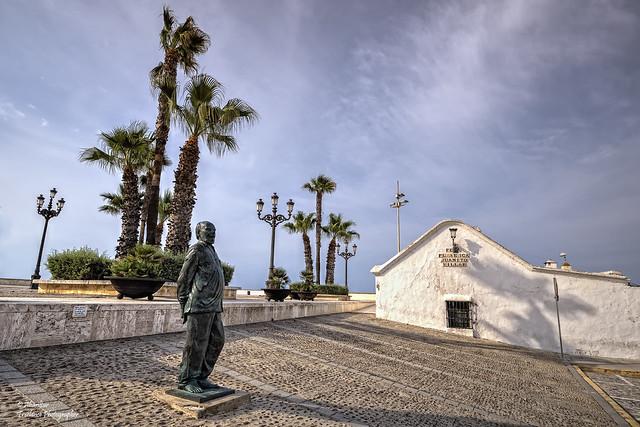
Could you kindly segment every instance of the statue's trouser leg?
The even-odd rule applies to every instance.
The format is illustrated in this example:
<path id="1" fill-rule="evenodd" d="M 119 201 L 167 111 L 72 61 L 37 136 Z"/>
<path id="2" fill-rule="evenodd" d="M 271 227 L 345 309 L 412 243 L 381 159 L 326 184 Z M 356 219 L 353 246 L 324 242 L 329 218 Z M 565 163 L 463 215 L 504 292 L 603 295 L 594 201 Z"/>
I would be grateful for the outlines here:
<path id="1" fill-rule="evenodd" d="M 222 313 L 213 313 L 214 315 L 211 326 L 211 331 L 205 356 L 201 368 L 201 374 L 200 379 L 207 379 L 212 372 L 225 343 L 225 337 L 222 319 Z"/>
<path id="2" fill-rule="evenodd" d="M 178 380 L 179 386 L 184 386 L 188 383 L 196 380 L 201 377 L 201 371 L 207 350 L 210 338 L 210 333 L 216 313 L 197 313 L 195 314 L 188 314 L 186 325 L 186 339 Z"/>

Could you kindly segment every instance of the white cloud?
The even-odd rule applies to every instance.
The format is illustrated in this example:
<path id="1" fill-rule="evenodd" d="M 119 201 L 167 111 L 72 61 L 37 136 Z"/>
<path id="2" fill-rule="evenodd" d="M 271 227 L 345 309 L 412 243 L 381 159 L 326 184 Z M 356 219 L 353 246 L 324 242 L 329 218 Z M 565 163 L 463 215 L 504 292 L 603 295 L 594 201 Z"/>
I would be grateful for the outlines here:
<path id="1" fill-rule="evenodd" d="M 50 124 L 49 123 L 45 118 L 42 118 L 41 121 L 41 125 L 42 127 L 46 127 Z"/>
<path id="2" fill-rule="evenodd" d="M 2 101 L 4 102 L 0 102 L 0 116 L 5 120 L 20 118 L 21 119 L 26 117 L 26 114 L 17 108 L 15 107 L 13 103 L 6 101 Z"/>

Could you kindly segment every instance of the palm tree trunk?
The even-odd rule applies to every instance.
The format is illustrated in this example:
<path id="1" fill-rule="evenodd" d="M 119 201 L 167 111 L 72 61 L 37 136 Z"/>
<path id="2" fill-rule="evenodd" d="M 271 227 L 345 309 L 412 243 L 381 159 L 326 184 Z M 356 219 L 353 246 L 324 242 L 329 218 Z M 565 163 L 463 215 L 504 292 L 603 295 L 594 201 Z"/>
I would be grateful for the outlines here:
<path id="1" fill-rule="evenodd" d="M 322 216 L 322 192 L 316 192 L 316 283 L 319 284 L 321 283 L 320 279 L 321 261 L 320 255 L 321 245 L 321 238 Z"/>
<path id="2" fill-rule="evenodd" d="M 303 233 L 302 236 L 304 249 L 305 269 L 307 273 L 313 274 L 313 265 L 312 252 L 311 245 L 309 237 L 306 233 Z"/>
<path id="3" fill-rule="evenodd" d="M 133 169 L 128 168 L 123 171 L 123 197 L 122 220 L 122 229 L 116 250 L 116 259 L 125 256 L 135 248 L 138 239 L 138 229 L 140 222 L 140 196 L 138 190 L 138 178 Z"/>
<path id="4" fill-rule="evenodd" d="M 164 232 L 164 222 L 160 222 L 157 224 L 156 231 L 156 241 L 158 245 L 161 245 L 163 230 Z"/>
<path id="5" fill-rule="evenodd" d="M 145 191 L 141 212 L 140 229 L 138 241 L 139 244 L 143 244 L 144 242 L 147 218 L 149 206 L 149 192 Z M 147 188 L 152 180 L 153 174 L 153 170 L 148 170 L 146 177 Z"/>
<path id="6" fill-rule="evenodd" d="M 334 236 L 330 241 L 328 248 L 326 263 L 326 273 L 325 284 L 334 284 L 335 271 L 336 251 L 336 240 Z"/>
<path id="7" fill-rule="evenodd" d="M 178 253 L 185 252 L 188 248 L 191 235 L 191 219 L 196 197 L 195 193 L 197 176 L 197 167 L 199 159 L 199 150 L 197 138 L 191 137 L 185 143 L 181 149 L 178 166 L 175 172 L 174 196 L 171 207 L 171 215 L 169 219 L 168 233 L 167 237 L 166 248 L 174 253 Z"/>
<path id="8" fill-rule="evenodd" d="M 170 113 L 169 102 L 163 94 L 159 92 L 158 101 L 158 113 L 156 121 L 155 137 L 156 135 L 153 168 L 153 175 L 150 183 L 147 184 L 146 194 L 149 204 L 146 221 L 146 243 L 154 245 L 160 244 L 156 240 L 156 227 L 158 219 L 158 205 L 160 194 L 160 187 L 161 175 L 164 164 L 165 151 L 170 129 Z M 177 53 L 172 51 L 166 51 L 163 66 L 163 74 L 175 84 L 177 73 Z"/>

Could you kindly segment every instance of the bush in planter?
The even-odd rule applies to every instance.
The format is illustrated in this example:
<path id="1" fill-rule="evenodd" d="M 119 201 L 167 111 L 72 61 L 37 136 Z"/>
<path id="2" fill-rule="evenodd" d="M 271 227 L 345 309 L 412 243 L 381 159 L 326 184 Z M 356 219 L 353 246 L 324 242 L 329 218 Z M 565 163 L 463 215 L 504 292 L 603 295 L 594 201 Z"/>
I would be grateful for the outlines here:
<path id="1" fill-rule="evenodd" d="M 185 254 L 174 254 L 169 252 L 165 252 L 163 258 L 160 263 L 160 271 L 159 276 L 171 282 L 176 282 L 179 276 L 185 258 Z"/>
<path id="2" fill-rule="evenodd" d="M 161 265 L 166 256 L 160 249 L 152 245 L 137 245 L 132 253 L 113 262 L 111 266 L 111 271 L 114 276 L 125 277 L 152 278 L 161 278 Z"/>
<path id="3" fill-rule="evenodd" d="M 76 249 L 65 250 L 61 252 L 53 251 L 47 258 L 46 266 L 51 273 L 52 279 L 59 280 L 97 280 L 102 278 L 111 274 L 110 268 L 113 261 L 104 254 L 101 254 L 96 250 L 85 247 Z"/>
<path id="4" fill-rule="evenodd" d="M 226 262 L 222 262 L 223 271 L 225 283 L 225 286 L 229 286 L 234 274 L 235 268 L 234 266 L 227 263 Z"/>
<path id="5" fill-rule="evenodd" d="M 275 267 L 271 276 L 268 282 L 268 289 L 285 289 L 287 284 L 291 281 L 285 269 L 281 267 Z"/>
<path id="6" fill-rule="evenodd" d="M 315 285 L 315 290 L 319 293 L 337 295 L 346 295 L 348 294 L 347 289 L 346 287 L 339 285 Z"/>

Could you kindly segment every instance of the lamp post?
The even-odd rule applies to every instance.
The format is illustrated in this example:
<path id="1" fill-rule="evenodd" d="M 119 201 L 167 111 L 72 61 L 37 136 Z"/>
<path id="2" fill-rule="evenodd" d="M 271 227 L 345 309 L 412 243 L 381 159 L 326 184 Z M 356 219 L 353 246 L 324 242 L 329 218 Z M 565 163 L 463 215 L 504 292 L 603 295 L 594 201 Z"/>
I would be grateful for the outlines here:
<path id="1" fill-rule="evenodd" d="M 397 201 L 389 205 L 391 208 L 395 208 L 397 211 L 397 248 L 398 254 L 400 251 L 400 208 L 410 202 L 408 200 L 404 200 L 405 194 L 400 192 L 399 185 L 399 181 L 397 181 L 397 191 L 395 197 Z"/>
<path id="2" fill-rule="evenodd" d="M 277 226 L 282 223 L 287 221 L 291 218 L 294 205 L 294 203 L 291 198 L 287 203 L 287 207 L 288 217 L 277 213 L 277 206 L 279 198 L 275 191 L 271 197 L 272 207 L 272 213 L 262 216 L 261 213 L 265 204 L 261 198 L 256 203 L 258 219 L 270 224 L 271 228 L 271 246 L 269 270 L 267 285 L 268 289 L 270 286 L 270 280 L 272 277 L 274 269 L 274 259 L 275 237 L 275 231 Z"/>
<path id="3" fill-rule="evenodd" d="M 455 240 L 457 232 L 457 228 L 452 228 L 454 227 L 450 228 L 449 229 L 452 241 L 453 252 L 456 253 L 458 252 L 458 248 L 456 244 L 455 245 Z"/>
<path id="4" fill-rule="evenodd" d="M 337 244 L 336 249 L 337 254 L 345 259 L 345 287 L 347 291 L 348 296 L 348 259 L 356 255 L 357 249 L 357 245 L 353 243 L 352 249 L 353 247 L 353 253 L 349 252 L 348 242 L 349 241 L 345 240 L 345 250 L 342 252 L 340 252 L 340 243 Z"/>
<path id="5" fill-rule="evenodd" d="M 33 280 L 37 280 L 41 278 L 40 273 L 40 267 L 44 244 L 49 220 L 59 215 L 65 203 L 64 197 L 58 200 L 56 205 L 57 209 L 53 209 L 53 201 L 58 191 L 54 188 L 50 190 L 50 199 L 47 208 L 43 209 L 45 198 L 41 193 L 37 198 L 37 213 L 44 217 L 45 221 L 36 265 L 34 273 L 31 277 L 32 280 L 31 289 L 37 289 L 38 285 L 33 283 Z"/>

